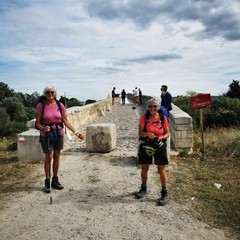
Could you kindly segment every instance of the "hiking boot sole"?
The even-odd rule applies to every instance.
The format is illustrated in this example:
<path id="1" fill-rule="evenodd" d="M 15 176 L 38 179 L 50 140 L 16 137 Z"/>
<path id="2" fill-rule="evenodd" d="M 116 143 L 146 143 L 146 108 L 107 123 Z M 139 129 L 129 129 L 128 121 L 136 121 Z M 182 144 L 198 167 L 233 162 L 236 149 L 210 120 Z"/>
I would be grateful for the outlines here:
<path id="1" fill-rule="evenodd" d="M 163 199 L 159 199 L 157 202 L 157 205 L 160 206 L 164 206 L 168 201 L 168 199 L 162 200 Z"/>
<path id="2" fill-rule="evenodd" d="M 50 189 L 45 189 L 47 188 L 44 189 L 45 193 L 49 193 L 48 194 L 50 193 Z"/>
<path id="3" fill-rule="evenodd" d="M 135 196 L 136 199 L 140 199 L 144 198 L 147 194 L 148 193 L 136 193 Z"/>
<path id="4" fill-rule="evenodd" d="M 65 187 L 53 186 L 51 187 L 54 189 L 59 190 L 63 190 L 64 188 Z"/>

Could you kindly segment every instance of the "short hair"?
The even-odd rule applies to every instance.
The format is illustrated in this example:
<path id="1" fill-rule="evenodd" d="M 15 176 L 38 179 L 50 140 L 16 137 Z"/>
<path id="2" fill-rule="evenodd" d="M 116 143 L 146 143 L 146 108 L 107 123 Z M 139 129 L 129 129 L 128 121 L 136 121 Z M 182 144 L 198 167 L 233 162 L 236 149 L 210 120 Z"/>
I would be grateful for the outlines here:
<path id="1" fill-rule="evenodd" d="M 161 88 L 163 88 L 164 91 L 167 91 L 168 88 L 167 85 L 162 85 Z"/>
<path id="2" fill-rule="evenodd" d="M 43 91 L 43 96 L 45 96 L 46 98 L 47 92 L 47 91 L 52 90 L 50 91 L 54 91 L 54 96 L 56 99 L 57 95 L 57 91 L 55 87 L 53 86 L 46 86 Z"/>
<path id="3" fill-rule="evenodd" d="M 159 105 L 159 101 L 156 99 L 152 98 L 148 100 L 147 103 L 149 106 L 149 103 L 154 103 L 158 105 Z"/>

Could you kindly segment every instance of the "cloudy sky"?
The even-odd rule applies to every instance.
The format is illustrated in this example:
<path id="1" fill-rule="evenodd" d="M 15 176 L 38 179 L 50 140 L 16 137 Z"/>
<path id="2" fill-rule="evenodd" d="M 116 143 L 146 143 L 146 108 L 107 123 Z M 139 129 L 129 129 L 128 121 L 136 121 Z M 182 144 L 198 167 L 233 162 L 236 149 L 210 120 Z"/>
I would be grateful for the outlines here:
<path id="1" fill-rule="evenodd" d="M 136 86 L 140 87 L 144 95 L 159 96 L 161 84 L 167 84 L 173 96 L 185 95 L 187 91 L 192 91 L 217 95 L 226 92 L 232 80 L 240 80 L 240 0 L 234 0 L 71 0 L 0 0 L 0 82 L 4 82 L 17 92 L 30 93 L 36 91 L 40 93 L 46 85 L 54 85 L 58 90 L 59 95 L 66 93 L 67 97 L 75 97 L 80 100 L 93 99 L 105 99 L 115 85 L 117 93 L 124 89 L 130 93 Z"/>

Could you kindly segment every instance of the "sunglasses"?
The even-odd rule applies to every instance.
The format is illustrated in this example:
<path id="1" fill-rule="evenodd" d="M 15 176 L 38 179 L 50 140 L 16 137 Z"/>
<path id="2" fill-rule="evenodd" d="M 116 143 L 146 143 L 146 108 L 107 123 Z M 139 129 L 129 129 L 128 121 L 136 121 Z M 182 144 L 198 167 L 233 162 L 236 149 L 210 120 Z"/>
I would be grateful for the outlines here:
<path id="1" fill-rule="evenodd" d="M 159 106 L 155 105 L 149 105 L 148 108 L 155 108 L 155 109 Z"/>
<path id="2" fill-rule="evenodd" d="M 48 91 L 45 93 L 50 94 L 54 94 L 56 92 L 52 91 Z"/>

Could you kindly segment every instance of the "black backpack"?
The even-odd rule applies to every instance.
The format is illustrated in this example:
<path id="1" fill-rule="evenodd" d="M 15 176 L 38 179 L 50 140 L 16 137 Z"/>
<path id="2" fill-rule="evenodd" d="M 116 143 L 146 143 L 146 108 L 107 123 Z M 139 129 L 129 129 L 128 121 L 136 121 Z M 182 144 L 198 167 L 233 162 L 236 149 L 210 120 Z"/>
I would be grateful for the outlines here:
<path id="1" fill-rule="evenodd" d="M 42 105 L 41 120 L 41 122 L 39 122 L 43 125 L 44 123 L 43 118 L 44 110 L 46 103 L 46 97 L 42 95 L 42 96 L 39 97 L 37 103 L 37 104 L 41 103 Z M 60 123 L 54 123 L 50 124 L 50 127 L 55 124 L 57 127 L 57 125 L 61 126 L 62 129 L 63 127 L 63 123 L 62 118 Z M 62 117 L 62 112 L 61 108 L 60 103 L 56 98 L 55 100 L 58 106 L 59 111 L 60 111 Z M 37 128 L 36 124 L 36 120 L 35 122 L 35 128 L 38 130 L 42 130 L 38 128 Z"/>

